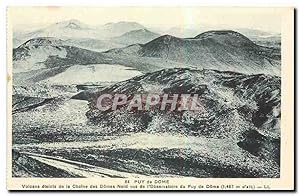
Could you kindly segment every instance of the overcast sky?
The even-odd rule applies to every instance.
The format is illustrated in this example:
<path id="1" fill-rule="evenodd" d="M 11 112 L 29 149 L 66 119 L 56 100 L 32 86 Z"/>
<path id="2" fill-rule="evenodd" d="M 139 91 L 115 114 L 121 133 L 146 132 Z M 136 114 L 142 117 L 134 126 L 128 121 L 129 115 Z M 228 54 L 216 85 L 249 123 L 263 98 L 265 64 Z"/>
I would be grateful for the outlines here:
<path id="1" fill-rule="evenodd" d="M 250 28 L 279 33 L 282 21 L 281 16 L 284 11 L 282 8 L 234 8 L 190 7 L 106 7 L 39 7 L 11 7 L 9 10 L 9 19 L 13 22 L 14 26 L 22 24 L 48 24 L 71 19 L 77 19 L 84 23 L 91 25 L 95 25 L 104 24 L 109 22 L 128 21 L 134 21 L 146 26 L 149 27 L 161 26 L 166 28 L 175 27 L 180 27 L 193 28 L 206 25 L 215 26 L 221 25 L 236 28 Z"/>

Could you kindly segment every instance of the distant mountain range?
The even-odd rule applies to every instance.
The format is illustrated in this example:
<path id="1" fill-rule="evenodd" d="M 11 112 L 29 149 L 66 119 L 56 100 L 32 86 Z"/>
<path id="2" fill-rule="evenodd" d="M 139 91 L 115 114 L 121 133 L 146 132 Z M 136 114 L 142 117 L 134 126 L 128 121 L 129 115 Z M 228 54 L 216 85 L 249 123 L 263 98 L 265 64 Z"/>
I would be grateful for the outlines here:
<path id="1" fill-rule="evenodd" d="M 197 35 L 196 37 L 187 39 L 179 38 L 168 35 L 164 35 L 145 44 L 132 45 L 124 48 L 108 50 L 106 53 L 121 55 L 131 55 L 135 56 L 159 58 L 161 59 L 190 64 L 200 67 L 234 71 L 240 72 L 253 73 L 265 70 L 269 73 L 276 74 L 280 74 L 280 50 L 276 49 L 258 46 L 246 37 L 239 33 L 234 31 L 210 31 Z"/>
<path id="2" fill-rule="evenodd" d="M 20 40 L 24 40 L 26 41 L 33 38 L 42 37 L 55 37 L 60 39 L 73 38 L 95 38 L 99 36 L 95 28 L 89 26 L 77 20 L 70 20 L 68 21 L 58 22 L 54 24 L 45 27 L 41 29 L 36 30 L 32 32 L 26 32 L 23 34 L 19 32 L 18 31 L 18 36 L 14 37 Z"/>
<path id="3" fill-rule="evenodd" d="M 135 22 L 126 22 L 108 23 L 104 25 L 96 26 L 90 26 L 83 23 L 77 20 L 69 20 L 67 21 L 59 22 L 31 32 L 15 32 L 14 41 L 14 47 L 16 47 L 28 40 L 33 38 L 44 37 L 53 37 L 65 40 L 68 39 L 80 39 L 103 40 L 107 40 L 113 37 L 120 36 L 125 33 L 132 31 L 141 29 L 145 29 L 145 27 Z"/>
<path id="4" fill-rule="evenodd" d="M 75 65 L 88 65 L 99 64 L 120 65 L 132 68 L 145 73 L 161 69 L 179 67 L 191 67 L 199 69 L 203 68 L 239 72 L 250 74 L 265 73 L 275 75 L 280 75 L 280 62 L 281 58 L 280 47 L 267 47 L 258 45 L 247 37 L 242 34 L 232 30 L 212 31 L 208 31 L 191 38 L 181 38 L 168 35 L 160 35 L 150 31 L 140 24 L 133 22 L 126 22 L 110 23 L 96 27 L 92 27 L 75 20 L 71 20 L 63 22 L 57 23 L 36 31 L 24 34 L 25 37 L 35 37 L 25 41 L 25 42 L 13 50 L 13 62 L 15 77 L 15 81 L 22 80 L 33 82 L 41 81 L 54 76 L 65 71 L 69 67 Z M 102 40 L 93 37 L 102 36 L 101 32 L 112 37 Z M 15 39 L 20 41 L 22 36 L 18 33 Z M 39 37 L 43 35 L 54 35 L 51 37 Z M 261 32 L 254 32 L 257 34 L 267 35 Z"/>
<path id="5" fill-rule="evenodd" d="M 158 35 L 163 35 L 168 34 L 176 37 L 185 38 L 194 37 L 200 33 L 210 30 L 216 29 L 220 29 L 221 27 L 205 26 L 191 28 L 179 27 L 174 27 L 167 29 L 146 27 L 136 22 L 128 22 L 124 21 L 95 26 L 91 26 L 74 19 L 66 21 L 59 22 L 49 25 L 40 25 L 43 27 L 39 29 L 35 26 L 31 32 L 27 27 L 25 32 L 19 29 L 23 28 L 16 28 L 14 32 L 13 44 L 14 48 L 20 45 L 26 41 L 33 38 L 42 37 L 54 37 L 62 39 L 77 39 L 106 40 L 115 41 L 109 39 L 116 37 L 116 39 L 120 39 L 119 41 L 125 44 L 145 43 L 152 40 L 150 38 L 158 37 Z M 234 28 L 234 30 L 241 33 L 246 36 L 253 41 L 258 41 L 257 43 L 264 43 L 265 38 L 269 37 L 273 37 L 280 38 L 280 34 L 276 33 L 267 32 L 259 30 L 243 28 Z M 281 42 L 280 39 L 276 39 L 275 45 Z M 140 41 L 134 40 L 134 38 L 140 39 Z M 128 39 L 134 41 L 132 42 L 128 41 Z M 227 29 L 224 26 L 223 29 Z M 144 33 L 141 31 L 145 31 Z M 130 33 L 128 32 L 133 31 Z"/>

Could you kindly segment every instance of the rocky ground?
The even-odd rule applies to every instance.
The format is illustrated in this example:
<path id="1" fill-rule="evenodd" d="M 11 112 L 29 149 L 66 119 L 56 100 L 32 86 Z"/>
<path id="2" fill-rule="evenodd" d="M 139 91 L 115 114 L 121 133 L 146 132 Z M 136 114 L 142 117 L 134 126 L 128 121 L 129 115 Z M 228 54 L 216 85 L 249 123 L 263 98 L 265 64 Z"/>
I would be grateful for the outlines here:
<path id="1" fill-rule="evenodd" d="M 227 177 L 280 177 L 280 77 L 260 74 L 254 75 L 248 75 L 230 72 L 223 72 L 212 70 L 198 70 L 186 68 L 175 68 L 149 73 L 107 86 L 68 86 L 61 88 L 50 86 L 43 88 L 46 92 L 40 92 L 40 89 L 31 89 L 32 94 L 26 92 L 30 87 L 15 86 L 16 90 L 13 96 L 13 177 L 82 177 L 99 176 L 103 177 L 154 176 Z M 205 110 L 195 112 L 187 111 L 175 112 L 161 111 L 156 108 L 150 111 L 128 112 L 123 108 L 113 111 L 100 112 L 95 106 L 95 100 L 101 93 L 125 93 L 129 95 L 137 93 L 186 93 L 199 94 L 199 101 Z"/>

